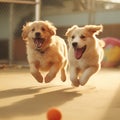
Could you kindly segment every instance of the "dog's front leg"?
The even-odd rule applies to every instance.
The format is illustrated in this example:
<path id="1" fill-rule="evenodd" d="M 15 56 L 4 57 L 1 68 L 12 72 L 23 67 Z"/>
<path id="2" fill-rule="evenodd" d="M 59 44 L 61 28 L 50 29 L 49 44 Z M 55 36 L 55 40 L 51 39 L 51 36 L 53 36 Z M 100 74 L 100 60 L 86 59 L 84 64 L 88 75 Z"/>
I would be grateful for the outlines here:
<path id="1" fill-rule="evenodd" d="M 48 73 L 45 78 L 45 82 L 47 83 L 50 82 L 54 77 L 55 79 L 55 77 L 58 72 L 60 68 L 60 64 L 58 63 L 54 63 L 51 67 Z"/>
<path id="2" fill-rule="evenodd" d="M 79 81 L 81 83 L 79 84 L 83 86 L 84 85 L 85 85 L 91 76 L 98 71 L 98 67 L 90 67 L 86 69 L 83 73 Z"/>
<path id="3" fill-rule="evenodd" d="M 30 66 L 30 71 L 33 76 L 38 82 L 42 83 L 43 82 L 43 78 L 40 72 L 39 71 L 39 64 L 37 63 L 31 63 Z"/>
<path id="4" fill-rule="evenodd" d="M 78 77 L 78 73 L 77 68 L 73 67 L 70 67 L 70 79 L 73 85 L 77 87 L 80 85 L 79 81 L 77 77 Z"/>

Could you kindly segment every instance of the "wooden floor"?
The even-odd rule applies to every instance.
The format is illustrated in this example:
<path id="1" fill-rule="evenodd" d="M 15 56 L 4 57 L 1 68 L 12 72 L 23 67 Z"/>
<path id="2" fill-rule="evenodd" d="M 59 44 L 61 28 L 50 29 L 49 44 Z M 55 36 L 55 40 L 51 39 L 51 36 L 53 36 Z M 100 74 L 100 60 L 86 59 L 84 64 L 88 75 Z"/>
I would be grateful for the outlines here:
<path id="1" fill-rule="evenodd" d="M 62 120 L 116 120 L 120 120 L 120 68 L 112 69 L 103 69 L 98 73 L 90 79 L 86 85 L 82 87 L 75 88 L 71 86 L 71 82 L 69 80 L 69 74 L 67 81 L 64 83 L 60 81 L 60 78 L 59 73 L 57 76 L 52 82 L 47 84 L 43 83 L 41 84 L 36 81 L 31 75 L 29 72 L 29 69 L 15 68 L 14 69 L 10 68 L 5 68 L 7 69 L 0 69 L 0 120 L 47 120 L 46 117 L 46 113 L 49 108 L 54 107 L 55 107 L 61 111 L 62 115 Z"/>

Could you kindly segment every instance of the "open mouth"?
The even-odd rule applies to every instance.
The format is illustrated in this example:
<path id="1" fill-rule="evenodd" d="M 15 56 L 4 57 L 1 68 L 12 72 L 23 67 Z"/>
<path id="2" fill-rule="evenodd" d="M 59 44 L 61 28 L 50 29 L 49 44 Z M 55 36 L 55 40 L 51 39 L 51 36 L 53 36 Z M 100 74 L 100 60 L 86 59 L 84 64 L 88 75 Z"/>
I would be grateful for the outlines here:
<path id="1" fill-rule="evenodd" d="M 75 56 L 76 59 L 80 59 L 82 56 L 86 49 L 86 45 L 80 48 L 74 48 L 74 52 Z"/>
<path id="2" fill-rule="evenodd" d="M 45 40 L 46 39 L 39 37 L 37 37 L 33 39 L 34 41 L 34 43 L 36 47 L 36 49 L 40 49 Z"/>

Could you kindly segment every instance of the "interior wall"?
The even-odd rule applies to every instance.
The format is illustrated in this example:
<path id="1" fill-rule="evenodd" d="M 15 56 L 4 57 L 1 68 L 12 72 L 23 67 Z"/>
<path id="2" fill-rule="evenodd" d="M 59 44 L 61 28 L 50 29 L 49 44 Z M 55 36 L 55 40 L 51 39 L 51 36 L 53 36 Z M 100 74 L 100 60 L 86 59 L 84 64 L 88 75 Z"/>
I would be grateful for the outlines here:
<path id="1" fill-rule="evenodd" d="M 120 40 L 120 24 L 116 24 L 104 25 L 103 23 L 103 31 L 98 37 L 102 38 L 105 37 L 112 37 L 119 38 Z M 57 32 L 58 35 L 64 38 L 66 38 L 65 35 L 65 33 L 69 27 L 70 27 L 72 26 L 67 26 L 65 27 L 58 27 Z"/>

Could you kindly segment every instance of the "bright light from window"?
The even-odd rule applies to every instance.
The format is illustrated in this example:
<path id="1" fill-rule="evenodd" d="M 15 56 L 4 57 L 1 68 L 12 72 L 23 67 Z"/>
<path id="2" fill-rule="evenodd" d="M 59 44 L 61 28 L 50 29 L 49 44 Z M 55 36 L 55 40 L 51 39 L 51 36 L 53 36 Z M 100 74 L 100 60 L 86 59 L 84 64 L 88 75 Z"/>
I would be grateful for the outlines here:
<path id="1" fill-rule="evenodd" d="M 120 3 L 120 0 L 97 0 L 100 1 L 108 2 L 115 3 Z"/>

